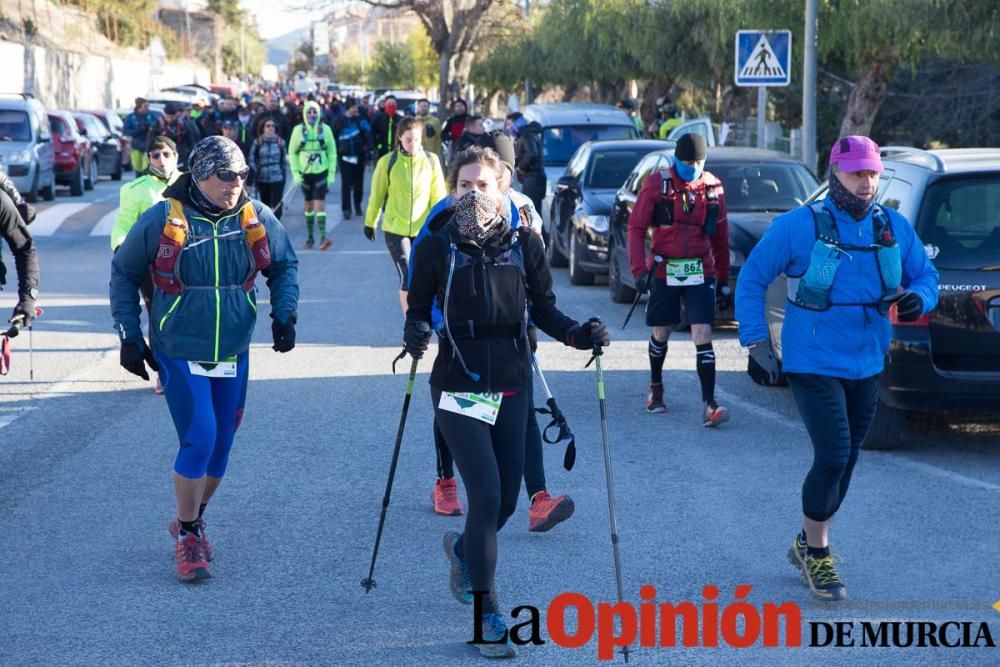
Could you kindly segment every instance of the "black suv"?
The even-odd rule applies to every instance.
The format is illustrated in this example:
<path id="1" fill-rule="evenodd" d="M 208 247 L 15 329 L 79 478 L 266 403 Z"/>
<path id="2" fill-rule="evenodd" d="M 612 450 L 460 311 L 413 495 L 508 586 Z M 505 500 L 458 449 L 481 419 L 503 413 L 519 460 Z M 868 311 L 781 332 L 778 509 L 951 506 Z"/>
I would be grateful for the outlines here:
<path id="1" fill-rule="evenodd" d="M 879 392 L 879 406 L 864 447 L 868 449 L 891 449 L 900 445 L 907 414 L 914 411 L 997 411 L 1000 407 L 1000 149 L 963 149 L 928 151 L 904 147 L 883 147 L 882 152 L 884 169 L 875 199 L 883 206 L 898 210 L 914 225 L 927 253 L 940 274 L 940 300 L 936 310 L 914 322 L 899 322 L 890 311 L 892 338 Z M 780 334 L 787 292 L 783 276 L 769 287 L 767 312 L 772 343 L 780 359 Z M 813 195 L 811 201 L 822 199 L 826 194 L 826 186 Z"/>

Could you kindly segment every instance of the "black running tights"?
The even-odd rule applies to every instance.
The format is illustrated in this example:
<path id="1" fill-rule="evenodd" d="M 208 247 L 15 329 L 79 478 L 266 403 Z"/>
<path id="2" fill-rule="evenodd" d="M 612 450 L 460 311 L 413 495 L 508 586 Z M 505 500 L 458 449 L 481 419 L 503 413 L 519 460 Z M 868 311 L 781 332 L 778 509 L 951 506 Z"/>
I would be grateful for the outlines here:
<path id="1" fill-rule="evenodd" d="M 488 591 L 487 611 L 496 610 L 495 577 L 497 558 L 497 534 L 515 510 L 524 467 L 525 433 L 530 399 L 525 391 L 503 398 L 496 424 L 491 426 L 479 420 L 438 409 L 441 391 L 432 388 L 432 397 L 437 424 L 457 465 L 464 484 L 468 501 L 468 507 L 461 547 L 474 591 Z"/>
<path id="2" fill-rule="evenodd" d="M 868 430 L 876 408 L 878 376 L 857 380 L 850 380 L 815 374 L 787 373 L 789 384 L 814 448 L 814 461 L 803 483 L 802 494 L 803 514 L 816 522 L 826 521 L 837 512 L 847 493 L 853 469 L 857 461 L 861 444 Z"/>

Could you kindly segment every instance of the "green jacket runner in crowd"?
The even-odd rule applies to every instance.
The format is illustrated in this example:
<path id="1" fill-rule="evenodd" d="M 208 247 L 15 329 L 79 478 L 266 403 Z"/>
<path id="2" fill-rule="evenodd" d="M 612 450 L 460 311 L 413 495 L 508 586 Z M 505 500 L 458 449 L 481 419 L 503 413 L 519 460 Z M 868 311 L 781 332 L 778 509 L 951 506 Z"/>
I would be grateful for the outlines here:
<path id="1" fill-rule="evenodd" d="M 400 150 L 386 154 L 379 159 L 373 173 L 369 203 L 366 212 L 366 226 L 375 228 L 383 207 L 382 227 L 384 232 L 410 237 L 416 237 L 432 207 L 448 194 L 438 156 L 422 149 L 412 157 Z M 391 161 L 392 165 L 391 178 L 387 172 Z"/>
<path id="2" fill-rule="evenodd" d="M 167 181 L 150 174 L 146 174 L 121 187 L 120 194 L 120 205 L 110 237 L 111 250 L 115 250 L 124 240 L 128 232 L 144 212 L 158 202 L 163 201 L 163 192 L 168 185 Z"/>
<path id="3" fill-rule="evenodd" d="M 291 169 L 296 183 L 300 183 L 302 174 L 318 174 L 329 171 L 328 184 L 332 184 L 337 160 L 336 143 L 331 128 L 320 120 L 322 115 L 319 111 L 319 104 L 309 100 L 304 106 L 303 123 L 295 127 L 290 138 L 288 150 Z M 316 123 L 310 125 L 306 119 L 310 108 L 318 111 Z"/>

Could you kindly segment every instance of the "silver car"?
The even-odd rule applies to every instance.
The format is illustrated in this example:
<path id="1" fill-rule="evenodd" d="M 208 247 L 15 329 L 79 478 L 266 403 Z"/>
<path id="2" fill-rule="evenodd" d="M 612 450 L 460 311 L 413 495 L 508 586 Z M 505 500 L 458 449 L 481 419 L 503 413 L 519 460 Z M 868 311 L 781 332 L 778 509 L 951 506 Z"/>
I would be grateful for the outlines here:
<path id="1" fill-rule="evenodd" d="M 36 202 L 40 193 L 48 202 L 55 198 L 54 149 L 47 114 L 43 105 L 30 94 L 0 94 L 0 162 L 18 190 L 30 202 Z"/>

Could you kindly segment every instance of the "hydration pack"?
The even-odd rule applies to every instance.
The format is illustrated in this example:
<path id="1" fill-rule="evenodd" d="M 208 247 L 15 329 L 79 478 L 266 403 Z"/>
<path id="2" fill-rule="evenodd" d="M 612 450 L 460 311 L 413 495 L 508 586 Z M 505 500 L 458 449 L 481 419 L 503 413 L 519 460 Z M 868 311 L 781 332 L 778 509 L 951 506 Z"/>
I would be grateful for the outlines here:
<path id="1" fill-rule="evenodd" d="M 877 303 L 835 303 L 831 301 L 832 284 L 844 254 L 849 251 L 874 253 L 881 283 L 883 298 L 896 292 L 901 283 L 902 273 L 900 250 L 887 214 L 875 203 L 872 217 L 873 243 L 867 246 L 859 246 L 841 243 L 833 215 L 820 201 L 810 206 L 817 238 L 811 252 L 809 265 L 802 276 L 787 278 L 788 299 L 800 307 L 815 311 L 825 311 L 834 306 L 864 306 L 876 308 L 882 315 L 888 311 L 888 305 L 881 300 Z"/>
<path id="2" fill-rule="evenodd" d="M 686 206 L 693 207 L 696 201 L 694 193 L 679 191 L 674 188 L 672 178 L 669 170 L 664 170 L 660 172 L 662 177 L 660 196 L 655 204 L 651 227 L 669 227 L 675 223 L 675 208 L 679 198 L 690 198 Z M 722 186 L 715 182 L 706 182 L 705 189 L 706 210 L 704 223 L 702 225 L 703 233 L 710 236 L 716 232 L 720 208 L 718 190 Z M 698 226 L 696 222 L 688 222 L 677 219 L 677 224 L 686 224 Z M 682 200 L 682 207 L 686 203 Z"/>
<path id="3" fill-rule="evenodd" d="M 184 287 L 178 276 L 178 268 L 181 255 L 188 240 L 190 228 L 180 200 L 168 198 L 169 209 L 153 266 L 154 284 L 163 292 L 172 295 L 176 295 L 182 292 Z M 257 274 L 270 266 L 271 260 L 266 229 L 258 218 L 252 202 L 248 202 L 240 209 L 240 229 L 237 233 L 243 234 L 247 249 L 251 257 L 252 268 L 241 284 L 245 292 L 252 291 Z"/>

